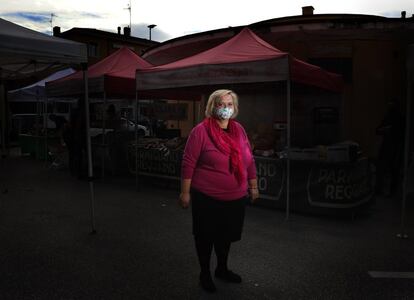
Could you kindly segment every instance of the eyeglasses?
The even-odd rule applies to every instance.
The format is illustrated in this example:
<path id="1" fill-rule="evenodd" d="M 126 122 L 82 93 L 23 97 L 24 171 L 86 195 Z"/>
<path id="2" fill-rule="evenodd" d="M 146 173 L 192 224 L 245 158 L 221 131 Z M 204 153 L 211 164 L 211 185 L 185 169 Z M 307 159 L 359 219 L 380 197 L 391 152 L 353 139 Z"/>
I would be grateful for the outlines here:
<path id="1" fill-rule="evenodd" d="M 216 108 L 227 107 L 233 107 L 233 103 L 231 102 L 227 103 L 227 104 L 222 102 L 220 103 L 215 106 Z"/>

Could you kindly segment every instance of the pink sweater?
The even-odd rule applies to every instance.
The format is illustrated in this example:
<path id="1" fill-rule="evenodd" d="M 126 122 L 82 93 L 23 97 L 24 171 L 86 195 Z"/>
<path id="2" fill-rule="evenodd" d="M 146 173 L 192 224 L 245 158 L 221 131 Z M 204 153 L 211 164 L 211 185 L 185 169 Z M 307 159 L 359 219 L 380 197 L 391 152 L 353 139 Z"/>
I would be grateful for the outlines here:
<path id="1" fill-rule="evenodd" d="M 248 190 L 247 180 L 241 184 L 238 183 L 236 177 L 229 171 L 229 156 L 220 152 L 212 141 L 203 122 L 193 128 L 188 138 L 183 157 L 181 175 L 183 179 L 192 179 L 191 183 L 191 187 L 213 198 L 226 201 L 239 199 L 247 195 L 247 188 Z M 251 179 L 256 179 L 256 168 L 254 159 L 251 152 L 251 148 L 245 131 L 239 123 L 236 123 L 238 130 L 239 128 L 240 143 L 245 171 L 246 178 Z"/>

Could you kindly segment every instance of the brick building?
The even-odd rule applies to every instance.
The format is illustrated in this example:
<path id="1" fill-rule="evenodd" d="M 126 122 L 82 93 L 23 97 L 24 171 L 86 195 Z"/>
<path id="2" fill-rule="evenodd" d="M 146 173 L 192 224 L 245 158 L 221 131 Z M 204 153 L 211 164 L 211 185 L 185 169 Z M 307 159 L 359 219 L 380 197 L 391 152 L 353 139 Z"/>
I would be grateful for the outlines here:
<path id="1" fill-rule="evenodd" d="M 88 61 L 90 66 L 105 57 L 111 54 L 120 48 L 125 46 L 133 50 L 139 55 L 148 48 L 158 45 L 160 43 L 146 39 L 131 36 L 131 32 L 129 27 L 124 27 L 121 33 L 121 27 L 118 27 L 118 32 L 114 33 L 90 28 L 73 28 L 65 32 L 61 32 L 59 27 L 55 26 L 53 30 L 53 35 L 59 37 L 87 44 L 88 52 Z"/>

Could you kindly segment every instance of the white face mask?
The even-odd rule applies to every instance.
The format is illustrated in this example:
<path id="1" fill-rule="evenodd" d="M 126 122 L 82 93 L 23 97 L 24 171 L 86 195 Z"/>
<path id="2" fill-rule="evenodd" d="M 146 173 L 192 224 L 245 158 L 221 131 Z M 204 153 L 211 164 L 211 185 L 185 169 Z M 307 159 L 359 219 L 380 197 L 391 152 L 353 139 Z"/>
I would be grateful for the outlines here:
<path id="1" fill-rule="evenodd" d="M 220 107 L 215 109 L 215 114 L 217 118 L 224 120 L 230 119 L 234 112 L 233 108 L 227 107 Z"/>

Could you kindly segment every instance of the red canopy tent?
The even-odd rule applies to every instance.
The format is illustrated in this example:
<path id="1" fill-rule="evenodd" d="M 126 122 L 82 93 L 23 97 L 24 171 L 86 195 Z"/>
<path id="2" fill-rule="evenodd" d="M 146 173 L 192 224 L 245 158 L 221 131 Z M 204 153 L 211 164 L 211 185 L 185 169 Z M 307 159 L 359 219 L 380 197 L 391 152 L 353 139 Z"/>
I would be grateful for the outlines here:
<path id="1" fill-rule="evenodd" d="M 151 90 L 155 96 L 163 96 L 167 98 L 178 98 L 184 94 L 177 90 L 187 87 L 193 87 L 220 84 L 229 84 L 255 82 L 269 82 L 290 80 L 307 85 L 315 86 L 324 89 L 338 92 L 342 90 L 343 84 L 341 76 L 326 71 L 317 66 L 312 65 L 292 57 L 290 54 L 277 49 L 260 38 L 246 27 L 241 32 L 229 40 L 218 46 L 193 56 L 164 65 L 137 70 L 137 89 L 140 93 L 144 91 L 149 94 Z M 193 96 L 199 96 L 197 89 L 191 88 Z"/>
<path id="2" fill-rule="evenodd" d="M 290 105 L 291 99 L 291 81 L 340 93 L 343 87 L 343 82 L 340 75 L 334 74 L 295 58 L 288 53 L 281 51 L 264 41 L 246 27 L 240 33 L 227 41 L 213 48 L 190 57 L 167 64 L 136 71 L 136 88 L 139 94 L 152 94 L 152 96 L 173 99 L 199 99 L 205 86 L 214 85 L 287 81 L 287 145 L 288 149 L 287 170 L 287 202 L 286 206 L 287 218 L 289 217 L 290 162 L 289 155 L 290 148 L 291 116 Z"/>
<path id="3" fill-rule="evenodd" d="M 135 97 L 135 71 L 152 67 L 152 65 L 147 62 L 130 49 L 123 47 L 107 57 L 90 67 L 88 71 L 89 81 L 89 91 L 91 94 L 104 93 L 108 96 L 120 96 Z M 65 96 L 77 94 L 81 92 L 83 88 L 82 83 L 82 72 L 77 72 L 73 74 L 51 82 L 47 82 L 46 87 L 48 96 Z"/>

